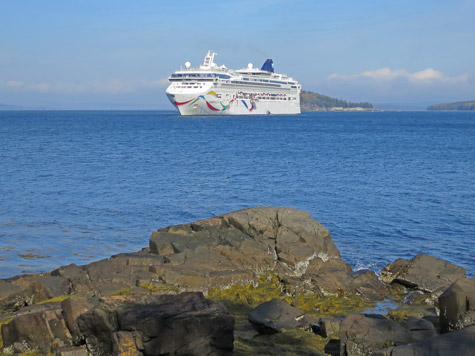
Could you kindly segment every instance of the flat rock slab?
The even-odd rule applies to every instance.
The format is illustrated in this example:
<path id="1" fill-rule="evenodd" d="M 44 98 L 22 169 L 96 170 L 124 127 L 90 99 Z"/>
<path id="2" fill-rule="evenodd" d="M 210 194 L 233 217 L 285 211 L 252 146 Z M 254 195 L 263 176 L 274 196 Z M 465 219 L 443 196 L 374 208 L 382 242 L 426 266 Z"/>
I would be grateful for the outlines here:
<path id="1" fill-rule="evenodd" d="M 407 287 L 417 289 L 425 292 L 432 293 L 439 289 L 446 288 L 458 279 L 466 277 L 466 270 L 459 266 L 454 265 L 441 259 L 428 255 L 420 254 L 409 260 L 403 259 L 399 259 L 392 263 L 384 267 L 380 273 L 381 279 L 387 283 L 397 282 Z"/>
<path id="2" fill-rule="evenodd" d="M 312 318 L 306 316 L 304 312 L 297 308 L 293 307 L 284 301 L 276 298 L 270 301 L 262 303 L 251 311 L 249 315 L 249 320 L 254 327 L 261 333 L 267 334 L 271 334 L 297 328 L 311 329 L 311 325 L 317 322 Z"/>

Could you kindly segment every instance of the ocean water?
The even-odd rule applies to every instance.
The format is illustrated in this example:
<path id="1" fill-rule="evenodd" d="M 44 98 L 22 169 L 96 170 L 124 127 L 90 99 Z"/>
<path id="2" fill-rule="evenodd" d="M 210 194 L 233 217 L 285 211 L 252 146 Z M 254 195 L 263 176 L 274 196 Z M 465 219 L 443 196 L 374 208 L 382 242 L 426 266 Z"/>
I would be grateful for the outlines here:
<path id="1" fill-rule="evenodd" d="M 400 257 L 410 258 L 419 253 L 427 253 L 465 267 L 471 277 L 475 276 L 475 113 L 433 112 L 306 113 L 298 116 L 224 117 L 180 117 L 174 112 L 144 111 L 0 111 L 0 279 L 23 273 L 45 272 L 68 263 L 85 264 L 117 253 L 135 251 L 147 246 L 153 230 L 175 224 L 186 223 L 243 208 L 265 205 L 290 206 L 308 211 L 329 230 L 344 259 L 356 269 L 369 268 L 378 271 L 386 264 Z"/>

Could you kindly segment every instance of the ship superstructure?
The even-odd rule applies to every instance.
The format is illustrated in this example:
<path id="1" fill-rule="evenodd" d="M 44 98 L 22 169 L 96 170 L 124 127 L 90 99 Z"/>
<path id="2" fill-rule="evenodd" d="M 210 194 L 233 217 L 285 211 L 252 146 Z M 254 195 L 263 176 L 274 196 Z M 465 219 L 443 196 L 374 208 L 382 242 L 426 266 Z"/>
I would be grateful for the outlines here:
<path id="1" fill-rule="evenodd" d="M 223 65 L 219 66 L 214 62 L 215 53 L 209 50 L 202 65 L 197 68 L 192 68 L 189 62 L 185 62 L 185 67 L 175 72 L 169 78 L 170 84 L 166 91 L 167 96 L 171 102 L 179 111 L 183 115 L 220 115 L 281 114 L 300 114 L 300 96 L 301 86 L 296 80 L 283 74 L 274 73 L 273 60 L 267 59 L 261 69 L 255 68 L 250 62 L 246 69 L 232 70 Z"/>

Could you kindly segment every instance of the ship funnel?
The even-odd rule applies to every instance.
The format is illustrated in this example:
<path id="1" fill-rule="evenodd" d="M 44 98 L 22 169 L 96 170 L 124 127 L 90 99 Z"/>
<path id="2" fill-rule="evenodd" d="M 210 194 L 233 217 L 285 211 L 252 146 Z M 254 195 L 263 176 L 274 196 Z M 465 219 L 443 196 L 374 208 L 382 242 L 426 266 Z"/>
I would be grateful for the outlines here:
<path id="1" fill-rule="evenodd" d="M 267 59 L 263 65 L 261 69 L 262 70 L 270 72 L 274 72 L 274 68 L 273 61 L 272 59 Z"/>

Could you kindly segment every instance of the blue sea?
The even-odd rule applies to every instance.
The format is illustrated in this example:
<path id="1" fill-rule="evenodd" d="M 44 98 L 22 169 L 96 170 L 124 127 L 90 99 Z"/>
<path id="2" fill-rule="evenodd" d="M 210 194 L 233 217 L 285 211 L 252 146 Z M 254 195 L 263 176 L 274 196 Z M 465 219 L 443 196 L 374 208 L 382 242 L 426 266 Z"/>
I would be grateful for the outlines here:
<path id="1" fill-rule="evenodd" d="M 122 252 L 136 251 L 147 246 L 152 231 L 169 225 L 186 223 L 240 209 L 257 206 L 290 206 L 308 211 L 329 230 L 344 259 L 355 269 L 368 268 L 377 271 L 397 258 L 411 258 L 419 253 L 427 253 L 465 267 L 469 276 L 475 277 L 475 112 L 417 112 L 307 113 L 297 116 L 179 117 L 176 112 L 158 111 L 2 111 L 0 118 L 0 279 L 26 273 L 47 272 L 59 266 L 72 263 L 85 264 Z"/>

